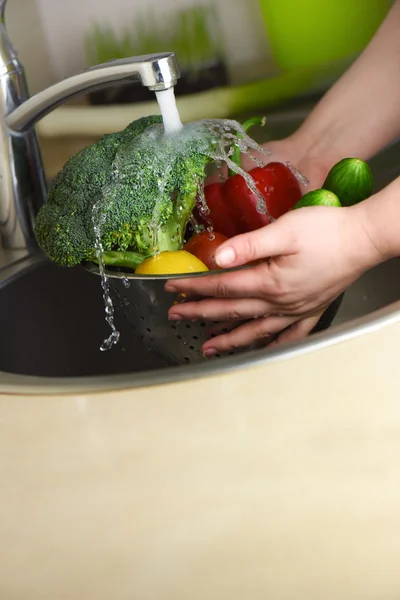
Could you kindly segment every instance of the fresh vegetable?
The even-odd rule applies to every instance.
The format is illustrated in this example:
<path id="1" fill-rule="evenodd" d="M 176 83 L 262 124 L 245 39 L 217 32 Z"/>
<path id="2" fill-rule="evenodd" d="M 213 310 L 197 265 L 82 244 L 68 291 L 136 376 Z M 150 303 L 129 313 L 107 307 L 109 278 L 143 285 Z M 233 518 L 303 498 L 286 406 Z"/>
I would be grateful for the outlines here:
<path id="1" fill-rule="evenodd" d="M 147 275 L 164 275 L 182 273 L 188 273 L 208 271 L 207 266 L 195 256 L 184 250 L 180 250 L 175 252 L 165 251 L 144 260 L 136 269 L 136 274 Z"/>
<path id="2" fill-rule="evenodd" d="M 212 223 L 212 227 L 217 231 L 229 238 L 237 235 L 242 232 L 239 226 L 233 207 L 229 206 L 226 200 L 224 192 L 224 183 L 211 183 L 206 186 L 204 191 L 207 207 L 210 213 L 206 216 L 203 215 L 201 206 L 197 206 L 195 212 L 195 217 L 197 221 L 207 227 Z"/>
<path id="3" fill-rule="evenodd" d="M 243 177 L 239 175 L 229 177 L 224 185 L 225 198 L 233 213 L 240 232 L 249 232 L 271 223 L 269 215 L 275 220 L 291 209 L 301 197 L 301 192 L 298 180 L 289 168 L 285 164 L 278 162 L 272 162 L 262 167 L 256 167 L 249 172 L 255 183 L 257 189 L 263 196 L 268 214 L 262 214 L 257 209 L 258 197 L 248 187 Z"/>
<path id="4" fill-rule="evenodd" d="M 269 215 L 276 219 L 292 208 L 301 197 L 301 190 L 297 178 L 285 164 L 278 162 L 272 162 L 262 167 L 256 167 L 249 172 L 255 183 L 256 187 L 264 198 L 268 214 L 263 214 L 257 210 L 258 196 L 249 189 L 243 177 L 237 174 L 231 176 L 223 183 L 213 183 L 205 186 L 205 194 L 206 202 L 210 212 L 208 218 L 217 230 L 228 237 L 255 230 L 270 223 Z M 204 224 L 209 223 L 200 213 L 199 220 Z"/>
<path id="5" fill-rule="evenodd" d="M 324 189 L 317 189 L 306 193 L 295 205 L 293 209 L 312 206 L 323 206 L 342 207 L 341 203 L 338 197 L 334 193 Z"/>
<path id="6" fill-rule="evenodd" d="M 350 206 L 358 203 L 366 199 L 372 194 L 373 182 L 373 178 L 370 168 L 367 163 L 360 159 L 356 158 L 345 158 L 334 165 L 329 172 L 322 187 L 327 190 L 334 192 L 340 199 L 342 206 Z"/>
<path id="7" fill-rule="evenodd" d="M 228 237 L 255 230 L 270 223 L 269 215 L 275 219 L 279 217 L 292 208 L 301 197 L 301 191 L 299 181 L 288 166 L 280 162 L 272 162 L 262 167 L 256 167 L 249 171 L 257 189 L 264 198 L 268 214 L 263 214 L 257 210 L 258 198 L 256 194 L 249 189 L 244 178 L 238 174 L 230 172 L 228 178 L 225 182 L 208 184 L 205 188 L 205 197 L 210 213 L 206 219 L 200 213 L 199 220 L 205 225 L 210 220 L 216 230 Z M 245 122 L 242 127 L 247 131 L 252 125 L 264 123 L 264 119 L 255 117 Z M 241 159 L 240 150 L 237 146 L 232 159 L 239 167 Z"/>
<path id="8" fill-rule="evenodd" d="M 103 136 L 99 141 L 85 148 L 70 158 L 54 180 L 49 190 L 47 202 L 42 206 L 36 218 L 35 229 L 38 244 L 51 260 L 62 266 L 72 266 L 88 260 L 96 261 L 97 257 L 94 224 L 100 224 L 100 239 L 103 250 L 102 257 L 105 264 L 135 269 L 144 259 L 159 252 L 180 250 L 183 246 L 186 226 L 195 206 L 198 190 L 205 177 L 205 166 L 211 160 L 206 154 L 206 146 L 216 141 L 206 135 L 198 138 L 187 136 L 170 153 L 169 139 L 164 139 L 161 116 L 151 116 L 132 123 L 123 131 Z"/>
<path id="9" fill-rule="evenodd" d="M 109 250 L 104 255 L 104 263 L 108 266 L 126 267 L 126 268 L 135 270 L 138 265 L 142 263 L 145 257 L 141 254 L 137 252 L 127 251 L 115 251 Z M 94 251 L 92 255 L 88 254 L 87 260 L 92 260 L 90 261 L 97 262 L 97 257 Z"/>
<path id="10" fill-rule="evenodd" d="M 216 232 L 210 233 L 206 231 L 196 234 L 184 245 L 184 249 L 192 254 L 202 261 L 206 265 L 208 269 L 212 270 L 219 269 L 215 259 L 215 253 L 217 248 L 228 239 L 226 236 Z"/>

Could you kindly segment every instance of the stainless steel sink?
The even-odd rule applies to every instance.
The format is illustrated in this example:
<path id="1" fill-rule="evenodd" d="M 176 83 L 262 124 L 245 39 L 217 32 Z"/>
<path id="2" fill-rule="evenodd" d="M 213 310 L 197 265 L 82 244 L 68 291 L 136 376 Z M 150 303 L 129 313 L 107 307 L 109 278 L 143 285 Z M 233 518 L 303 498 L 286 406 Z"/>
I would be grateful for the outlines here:
<path id="1" fill-rule="evenodd" d="M 126 322 L 116 312 L 116 324 L 121 333 L 121 341 L 109 351 L 103 352 L 99 349 L 102 341 L 110 332 L 104 318 L 104 306 L 101 293 L 99 278 L 80 267 L 65 269 L 56 267 L 40 256 L 19 263 L 17 273 L 5 275 L 0 285 L 0 301 L 1 305 L 0 322 L 1 339 L 0 350 L 0 370 L 10 373 L 44 377 L 79 377 L 141 372 L 165 367 L 165 362 L 148 352 L 144 343 L 134 336 Z M 400 260 L 393 260 L 369 272 L 347 290 L 334 324 L 343 323 L 368 314 L 393 302 L 400 298 Z"/>
<path id="2" fill-rule="evenodd" d="M 68 269 L 59 268 L 39 255 L 17 265 L 21 270 L 10 277 L 6 276 L 0 286 L 1 315 L 0 320 L 1 341 L 0 348 L 0 370 L 12 373 L 46 377 L 81 377 L 91 375 L 113 374 L 152 369 L 158 367 L 156 357 L 149 355 L 141 344 L 132 336 L 124 323 L 116 315 L 116 324 L 122 331 L 122 341 L 107 352 L 100 352 L 101 341 L 109 335 L 109 328 L 106 322 L 99 278 L 80 267 Z"/>
<path id="3" fill-rule="evenodd" d="M 121 332 L 121 342 L 109 352 L 100 352 L 100 344 L 109 332 L 104 316 L 104 308 L 98 277 L 81 268 L 63 269 L 50 264 L 41 254 L 23 258 L 8 267 L 0 269 L 0 329 L 1 333 L 0 354 L 0 391 L 18 384 L 34 390 L 35 385 L 51 385 L 54 389 L 81 388 L 101 389 L 123 385 L 141 385 L 163 380 L 192 377 L 218 370 L 237 368 L 255 360 L 270 360 L 271 352 L 263 350 L 221 360 L 217 363 L 164 368 L 165 364 L 147 351 L 143 343 L 133 337 L 125 322 L 117 314 L 116 323 Z M 370 271 L 346 291 L 342 304 L 332 327 L 322 335 L 325 340 L 343 334 L 343 327 L 336 326 L 346 324 L 354 328 L 360 321 L 353 321 L 377 311 L 400 299 L 400 259 L 395 259 Z M 371 161 L 377 190 L 400 174 L 400 142 L 393 145 Z M 295 129 L 306 113 L 302 111 L 271 115 L 269 119 L 268 136 L 277 139 Z M 294 349 L 286 347 L 273 352 L 274 359 Z M 255 132 L 255 136 L 260 138 L 261 132 Z"/>

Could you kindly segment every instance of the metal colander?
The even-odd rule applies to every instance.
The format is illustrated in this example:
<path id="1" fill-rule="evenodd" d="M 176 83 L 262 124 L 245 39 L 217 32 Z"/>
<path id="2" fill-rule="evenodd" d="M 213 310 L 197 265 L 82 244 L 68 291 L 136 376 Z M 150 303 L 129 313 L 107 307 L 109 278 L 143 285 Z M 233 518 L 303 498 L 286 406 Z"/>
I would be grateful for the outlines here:
<path id="1" fill-rule="evenodd" d="M 116 310 L 128 324 L 131 332 L 143 342 L 148 351 L 156 354 L 168 364 L 178 364 L 193 363 L 203 361 L 202 346 L 206 340 L 220 333 L 229 331 L 240 324 L 238 323 L 208 322 L 204 321 L 194 322 L 185 321 L 179 322 L 168 321 L 168 310 L 175 301 L 185 301 L 174 294 L 165 292 L 164 287 L 167 278 L 157 279 L 126 278 L 110 277 L 109 282 L 111 295 Z M 238 353 L 239 351 L 217 354 L 214 358 Z"/>
<path id="2" fill-rule="evenodd" d="M 129 333 L 141 343 L 148 352 L 153 353 L 163 360 L 168 365 L 178 365 L 201 362 L 205 360 L 217 360 L 222 357 L 233 355 L 265 346 L 265 342 L 261 341 L 249 347 L 215 355 L 214 357 L 205 359 L 202 353 L 202 345 L 209 339 L 219 334 L 229 332 L 245 321 L 225 322 L 216 321 L 174 322 L 168 320 L 168 310 L 175 301 L 185 302 L 175 294 L 165 292 L 164 287 L 167 280 L 180 278 L 201 277 L 211 272 L 184 275 L 158 276 L 142 276 L 120 272 L 106 270 L 110 292 L 116 313 L 128 324 Z M 320 320 L 314 331 L 321 330 L 329 327 L 339 308 L 342 298 L 341 296 L 329 307 Z M 99 275 L 98 267 L 93 264 L 89 264 L 85 267 L 91 272 Z"/>

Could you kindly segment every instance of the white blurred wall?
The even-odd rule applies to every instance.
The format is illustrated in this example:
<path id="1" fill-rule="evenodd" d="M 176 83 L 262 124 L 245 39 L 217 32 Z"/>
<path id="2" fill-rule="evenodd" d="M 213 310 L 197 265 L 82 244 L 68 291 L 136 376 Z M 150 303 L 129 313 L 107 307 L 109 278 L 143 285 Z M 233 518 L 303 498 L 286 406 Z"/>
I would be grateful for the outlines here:
<path id="1" fill-rule="evenodd" d="M 48 50 L 48 42 L 38 5 L 36 0 L 8 0 L 6 7 L 6 22 L 10 37 L 17 50 L 18 54 L 26 69 L 29 87 L 32 93 L 40 90 L 54 80 L 53 68 Z M 59 0 L 54 0 L 57 4 Z"/>
<path id="2" fill-rule="evenodd" d="M 97 20 L 110 22 L 117 27 L 123 25 L 145 7 L 154 4 L 159 11 L 189 5 L 195 0 L 9 0 L 6 11 L 7 23 L 13 40 L 27 69 L 31 90 L 35 91 L 84 67 L 84 57 L 83 38 L 89 24 Z M 218 0 L 215 4 L 218 12 L 222 37 L 228 60 L 228 66 L 234 75 L 239 73 L 240 78 L 250 75 L 249 64 L 256 74 L 260 64 L 262 69 L 269 52 L 268 45 L 258 6 L 258 0 Z"/>

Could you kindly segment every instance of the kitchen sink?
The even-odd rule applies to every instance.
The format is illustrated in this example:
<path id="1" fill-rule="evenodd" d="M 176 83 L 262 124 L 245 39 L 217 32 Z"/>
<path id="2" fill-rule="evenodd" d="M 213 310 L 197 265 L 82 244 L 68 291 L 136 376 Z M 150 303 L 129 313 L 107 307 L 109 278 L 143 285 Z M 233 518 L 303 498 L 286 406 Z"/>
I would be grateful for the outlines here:
<path id="1" fill-rule="evenodd" d="M 0 319 L 1 342 L 0 349 L 0 370 L 12 373 L 50 377 L 78 377 L 132 372 L 157 368 L 157 357 L 150 355 L 142 345 L 131 334 L 124 321 L 116 314 L 115 322 L 122 335 L 122 340 L 109 351 L 100 352 L 100 345 L 110 332 L 105 316 L 104 307 L 99 278 L 81 267 L 67 268 L 57 267 L 39 255 L 20 264 L 20 272 L 0 287 L 1 314 Z"/>
<path id="2" fill-rule="evenodd" d="M 19 273 L 4 279 L 0 286 L 0 302 L 1 306 L 0 323 L 1 338 L 0 351 L 0 371 L 16 374 L 46 377 L 78 377 L 135 373 L 165 367 L 165 362 L 147 350 L 146 346 L 132 332 L 126 321 L 116 312 L 115 319 L 116 325 L 121 334 L 120 342 L 107 352 L 100 351 L 101 342 L 109 333 L 109 327 L 106 322 L 99 278 L 81 267 L 65 269 L 57 267 L 39 255 L 19 264 Z M 400 259 L 395 259 L 379 266 L 367 273 L 347 290 L 335 319 L 334 325 L 348 322 L 384 307 L 400 298 Z"/>
<path id="3" fill-rule="evenodd" d="M 42 378 L 82 378 L 144 373 L 149 381 L 153 372 L 166 366 L 164 362 L 155 355 L 148 352 L 144 344 L 132 334 L 125 320 L 117 313 L 116 324 L 121 333 L 120 342 L 109 351 L 100 352 L 101 341 L 109 335 L 109 327 L 105 321 L 104 307 L 99 278 L 82 267 L 60 268 L 50 263 L 42 254 L 38 253 L 21 259 L 10 265 L 0 269 L 0 329 L 1 333 L 0 356 L 0 381 L 10 376 L 30 376 Z M 366 316 L 400 299 L 400 259 L 394 259 L 369 271 L 347 290 L 328 335 L 333 337 L 338 326 Z M 370 162 L 377 190 L 400 174 L 400 143 L 395 143 Z M 299 109 L 290 112 L 272 114 L 268 119 L 268 137 L 277 139 L 293 131 L 307 113 Z M 246 360 L 246 352 L 241 358 L 231 357 L 220 361 L 221 368 L 233 366 L 240 360 Z M 205 370 L 214 368 L 209 361 L 195 366 Z M 181 366 L 172 369 L 186 370 L 193 367 Z M 264 356 L 268 355 L 267 351 L 259 350 Z M 255 137 L 265 135 L 257 131 Z"/>

